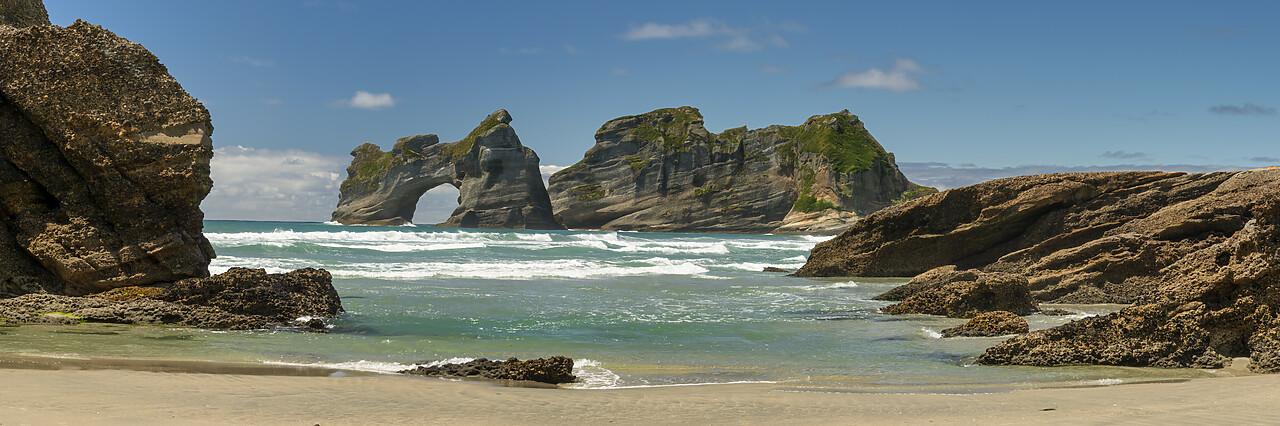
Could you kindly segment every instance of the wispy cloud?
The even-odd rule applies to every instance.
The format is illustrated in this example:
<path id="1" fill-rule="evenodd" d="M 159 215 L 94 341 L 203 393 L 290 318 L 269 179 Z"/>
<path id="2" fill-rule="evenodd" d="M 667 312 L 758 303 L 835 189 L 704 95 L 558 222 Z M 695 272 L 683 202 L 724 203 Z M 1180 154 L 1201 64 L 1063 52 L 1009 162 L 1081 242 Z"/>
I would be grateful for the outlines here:
<path id="1" fill-rule="evenodd" d="M 769 74 L 782 74 L 789 73 L 790 69 L 784 66 L 771 64 L 764 64 L 757 69 L 758 72 Z"/>
<path id="2" fill-rule="evenodd" d="M 802 26 L 790 21 L 784 25 L 765 25 L 759 28 L 733 27 L 720 20 L 712 18 L 699 18 L 684 23 L 670 24 L 650 22 L 637 26 L 633 26 L 618 36 L 624 40 L 631 41 L 687 39 L 713 39 L 712 47 L 722 50 L 741 52 L 757 51 L 769 46 L 786 48 L 791 45 L 778 31 L 795 32 L 804 31 Z"/>
<path id="3" fill-rule="evenodd" d="M 1137 165 L 1129 164 L 1097 166 L 1024 165 L 998 168 L 979 167 L 972 164 L 954 164 L 935 162 L 898 162 L 899 168 L 911 181 L 923 185 L 944 189 L 960 187 L 1000 178 L 1038 174 L 1077 172 L 1132 171 L 1162 171 L 1195 173 L 1234 170 L 1246 170 L 1252 167 L 1226 165 L 1195 165 L 1179 164 L 1157 165 Z"/>
<path id="4" fill-rule="evenodd" d="M 913 59 L 905 58 L 897 58 L 893 67 L 886 71 L 878 67 L 874 67 L 863 71 L 855 72 L 851 71 L 840 74 L 833 80 L 825 84 L 826 87 L 849 88 L 862 88 L 903 92 L 919 90 L 923 87 L 914 76 L 924 72 L 923 67 Z"/>
<path id="5" fill-rule="evenodd" d="M 350 160 L 346 158 L 296 150 L 280 150 L 258 149 L 240 146 L 218 147 L 210 165 L 214 186 L 201 208 L 209 219 L 279 220 L 323 221 L 328 219 L 336 204 L 339 186 L 345 175 L 344 170 Z"/>
<path id="6" fill-rule="evenodd" d="M 261 102 L 266 105 L 275 105 L 284 104 L 283 100 L 276 98 L 265 98 L 267 99 L 262 99 Z"/>
<path id="7" fill-rule="evenodd" d="M 582 51 L 574 46 L 570 45 L 566 43 L 562 45 L 565 52 L 571 55 L 578 55 L 582 53 Z"/>
<path id="8" fill-rule="evenodd" d="M 1098 156 L 1103 158 L 1124 159 L 1135 159 L 1146 158 L 1147 154 L 1139 152 L 1132 153 L 1124 151 L 1106 151 Z"/>
<path id="9" fill-rule="evenodd" d="M 1280 163 L 1280 158 L 1276 157 L 1270 157 L 1260 156 L 1258 157 L 1252 157 L 1247 160 L 1260 163 Z"/>
<path id="10" fill-rule="evenodd" d="M 625 68 L 619 67 L 614 67 L 611 71 L 611 75 L 620 76 L 629 74 L 629 70 Z"/>
<path id="11" fill-rule="evenodd" d="M 349 99 L 341 101 L 340 104 L 354 108 L 377 110 L 395 106 L 396 100 L 388 93 L 372 93 L 365 91 L 357 91 L 353 97 Z"/>
<path id="12" fill-rule="evenodd" d="M 509 55 L 531 55 L 540 53 L 544 50 L 540 47 L 522 47 L 514 49 L 509 48 L 505 47 L 501 47 L 498 51 L 502 54 Z"/>
<path id="13" fill-rule="evenodd" d="M 1256 105 L 1251 103 L 1247 103 L 1240 105 L 1221 105 L 1213 106 L 1208 109 L 1211 113 L 1227 115 L 1266 115 L 1268 116 L 1277 114 L 1276 108 Z"/>
<path id="14" fill-rule="evenodd" d="M 227 58 L 228 61 L 233 63 L 246 64 L 255 67 L 265 67 L 274 66 L 275 64 L 274 60 L 252 58 L 247 56 L 233 56 Z"/>
<path id="15" fill-rule="evenodd" d="M 1193 26 L 1188 29 L 1189 34 L 1199 37 L 1215 39 L 1218 38 L 1226 38 L 1241 34 L 1245 31 L 1241 27 L 1219 26 Z"/>

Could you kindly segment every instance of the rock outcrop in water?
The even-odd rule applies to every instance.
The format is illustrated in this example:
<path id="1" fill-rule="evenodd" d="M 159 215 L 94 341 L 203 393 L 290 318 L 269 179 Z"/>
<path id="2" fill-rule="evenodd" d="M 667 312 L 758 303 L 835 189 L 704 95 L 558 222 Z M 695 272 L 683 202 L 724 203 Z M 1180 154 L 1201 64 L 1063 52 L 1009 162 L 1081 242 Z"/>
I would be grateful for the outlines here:
<path id="1" fill-rule="evenodd" d="M 542 180 L 536 152 L 522 145 L 509 123 L 513 120 L 506 110 L 499 110 L 490 115 L 462 141 L 441 144 L 435 134 L 400 138 L 389 152 L 384 152 L 376 145 L 367 142 L 351 152 L 354 158 L 342 185 L 338 204 L 331 219 L 343 224 L 396 225 L 411 223 L 418 199 L 428 190 L 440 185 L 453 185 L 459 189 L 459 206 L 442 226 L 475 228 L 562 229 L 553 217 L 550 199 Z"/>
<path id="2" fill-rule="evenodd" d="M 35 25 L 22 28 L 0 26 L 0 169 L 0 294 L 51 293 L 78 295 L 129 285 L 142 285 L 208 276 L 207 265 L 215 253 L 201 232 L 203 215 L 198 206 L 213 185 L 209 175 L 212 128 L 208 111 L 181 88 L 155 56 L 142 47 L 97 26 L 79 21 L 70 26 Z M 19 15 L 9 15 L 12 6 L 39 2 L 5 2 L 3 22 L 31 23 L 34 9 L 18 8 Z"/>
<path id="3" fill-rule="evenodd" d="M 882 312 L 893 314 L 928 314 L 959 318 L 973 318 L 981 314 L 996 311 L 1011 312 L 1018 315 L 1027 315 L 1037 310 L 1037 302 L 1031 297 L 1026 278 L 1014 274 L 967 271 L 958 271 L 950 267 L 943 267 L 925 273 L 914 278 L 907 284 L 875 297 L 875 300 L 899 301 L 899 303 L 881 308 Z"/>
<path id="4" fill-rule="evenodd" d="M 1041 302 L 1072 303 L 1129 303 L 1158 286 L 1164 268 L 1200 250 L 1222 242 L 1253 218 L 1252 209 L 1280 194 L 1280 168 L 1245 171 L 1198 174 L 1151 172 L 1080 173 L 1027 176 L 996 180 L 947 191 L 881 210 L 856 224 L 840 236 L 815 246 L 806 265 L 795 274 L 801 276 L 913 276 L 940 266 L 955 265 L 959 270 L 976 269 L 980 272 L 1017 274 L 1026 278 L 1033 296 Z"/>
<path id="5" fill-rule="evenodd" d="M 1251 357 L 1250 369 L 1256 372 L 1280 373 L 1280 205 L 1279 194 L 1271 191 L 1269 201 L 1253 207 L 1244 225 L 1230 236 L 1185 256 L 1166 268 L 1157 288 L 1141 297 L 1130 306 L 1116 313 L 1083 319 L 1061 326 L 1016 337 L 988 350 L 979 359 L 979 363 L 1042 365 L 1094 364 L 1142 366 L 1221 368 L 1233 357 Z"/>
<path id="6" fill-rule="evenodd" d="M 549 186 L 556 217 L 567 228 L 683 232 L 798 233 L 827 234 L 837 233 L 862 216 L 899 201 L 933 190 L 912 184 L 899 172 L 892 156 L 867 132 L 862 122 L 848 111 L 811 117 L 802 126 L 771 126 L 750 131 L 743 127 L 712 134 L 703 127 L 703 118 L 697 109 L 685 106 L 618 118 L 605 123 L 595 134 L 596 145 L 586 152 L 582 161 L 551 176 Z"/>
<path id="7" fill-rule="evenodd" d="M 572 359 L 564 356 L 554 356 L 549 358 L 541 358 L 521 361 L 516 358 L 510 358 L 505 361 L 495 361 L 482 358 L 463 363 L 444 364 L 428 366 L 421 366 L 411 369 L 399 371 L 400 374 L 440 377 L 480 377 L 493 380 L 515 380 L 539 382 L 553 384 L 570 383 L 577 380 L 572 371 L 574 363 Z"/>
<path id="8" fill-rule="evenodd" d="M 1006 311 L 991 311 L 974 316 L 971 320 L 960 326 L 941 330 L 942 337 L 988 337 L 1027 333 L 1030 327 L 1026 320 L 1014 313 Z"/>

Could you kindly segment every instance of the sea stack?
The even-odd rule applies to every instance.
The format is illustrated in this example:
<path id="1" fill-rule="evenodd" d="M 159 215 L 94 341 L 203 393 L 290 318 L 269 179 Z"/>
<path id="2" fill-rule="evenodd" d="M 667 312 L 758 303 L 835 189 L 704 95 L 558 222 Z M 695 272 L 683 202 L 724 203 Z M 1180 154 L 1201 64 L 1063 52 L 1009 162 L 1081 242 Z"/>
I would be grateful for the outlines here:
<path id="1" fill-rule="evenodd" d="M 552 215 L 551 203 L 539 169 L 539 158 L 533 150 L 522 145 L 510 123 L 513 117 L 505 110 L 498 110 L 487 117 L 462 141 L 441 144 L 436 134 L 400 138 L 388 153 L 375 144 L 365 143 L 351 152 L 354 158 L 347 170 L 349 177 L 342 183 L 338 205 L 332 215 L 332 220 L 347 225 L 401 225 L 411 223 L 418 199 L 427 191 L 437 186 L 447 184 L 459 188 L 459 206 L 447 221 L 438 225 L 449 227 L 522 229 L 562 229 Z"/>
<path id="2" fill-rule="evenodd" d="M 684 105 L 607 121 L 595 134 L 596 143 L 579 162 L 553 175 L 548 182 L 556 217 L 567 228 L 672 232 L 709 232 L 835 234 L 868 213 L 933 190 L 910 183 L 897 168 L 893 156 L 872 137 L 858 117 L 847 111 L 810 117 L 802 126 L 775 125 L 760 129 L 733 128 L 715 135 L 705 130 L 699 109 Z"/>
<path id="3" fill-rule="evenodd" d="M 212 154 L 210 113 L 186 92 L 149 51 L 100 27 L 80 21 L 64 28 L 51 25 L 39 1 L 4 1 L 0 10 L 0 131 L 0 261 L 0 294 L 52 293 L 78 295 L 129 285 L 143 285 L 209 276 L 207 267 L 215 252 L 202 234 L 203 216 L 198 206 L 212 187 L 209 164 Z"/>

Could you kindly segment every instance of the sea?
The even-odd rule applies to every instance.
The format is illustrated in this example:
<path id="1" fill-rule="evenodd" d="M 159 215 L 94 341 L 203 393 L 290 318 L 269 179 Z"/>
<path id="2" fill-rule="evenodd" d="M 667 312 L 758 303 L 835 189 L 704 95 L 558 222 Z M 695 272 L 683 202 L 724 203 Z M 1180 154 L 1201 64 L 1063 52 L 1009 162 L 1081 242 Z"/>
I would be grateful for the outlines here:
<path id="1" fill-rule="evenodd" d="M 259 222 L 206 220 L 205 233 L 219 256 L 209 266 L 214 274 L 235 267 L 263 268 L 274 273 L 315 266 L 329 271 L 346 311 L 323 333 L 305 333 L 290 329 L 223 331 L 174 327 L 103 324 L 7 327 L 0 329 L 0 356 L 85 360 L 126 360 L 135 364 L 256 365 L 346 374 L 389 374 L 415 366 L 475 359 L 534 358 L 561 355 L 573 358 L 579 382 L 561 386 L 581 390 L 645 387 L 761 383 L 796 391 L 918 393 L 974 393 L 1045 387 L 1096 386 L 1226 375 L 1223 371 L 1092 366 L 1044 367 L 975 365 L 976 357 L 1008 337 L 940 338 L 940 330 L 962 324 L 964 320 L 925 315 L 889 315 L 878 312 L 886 303 L 871 298 L 905 282 L 908 278 L 800 278 L 762 270 L 771 266 L 793 271 L 804 264 L 812 246 L 831 237 L 821 236 L 459 229 L 424 226 L 344 226 L 332 223 Z M 1118 310 L 1120 305 L 1048 305 L 1077 313 L 1069 316 L 1027 316 L 1033 330 Z"/>

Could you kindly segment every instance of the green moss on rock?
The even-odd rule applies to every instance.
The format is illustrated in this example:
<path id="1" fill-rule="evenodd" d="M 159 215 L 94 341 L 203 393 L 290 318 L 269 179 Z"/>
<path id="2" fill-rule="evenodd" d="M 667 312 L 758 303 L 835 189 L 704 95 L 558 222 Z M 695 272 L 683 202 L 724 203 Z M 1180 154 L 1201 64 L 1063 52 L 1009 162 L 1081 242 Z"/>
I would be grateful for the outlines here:
<path id="1" fill-rule="evenodd" d="M 852 115 L 840 113 L 811 117 L 803 126 L 780 129 L 780 134 L 791 139 L 798 147 L 799 151 L 821 154 L 831 161 L 835 171 L 843 173 L 852 173 L 870 169 L 876 162 L 885 160 L 888 154 L 872 138 L 866 130 L 852 121 Z"/>

